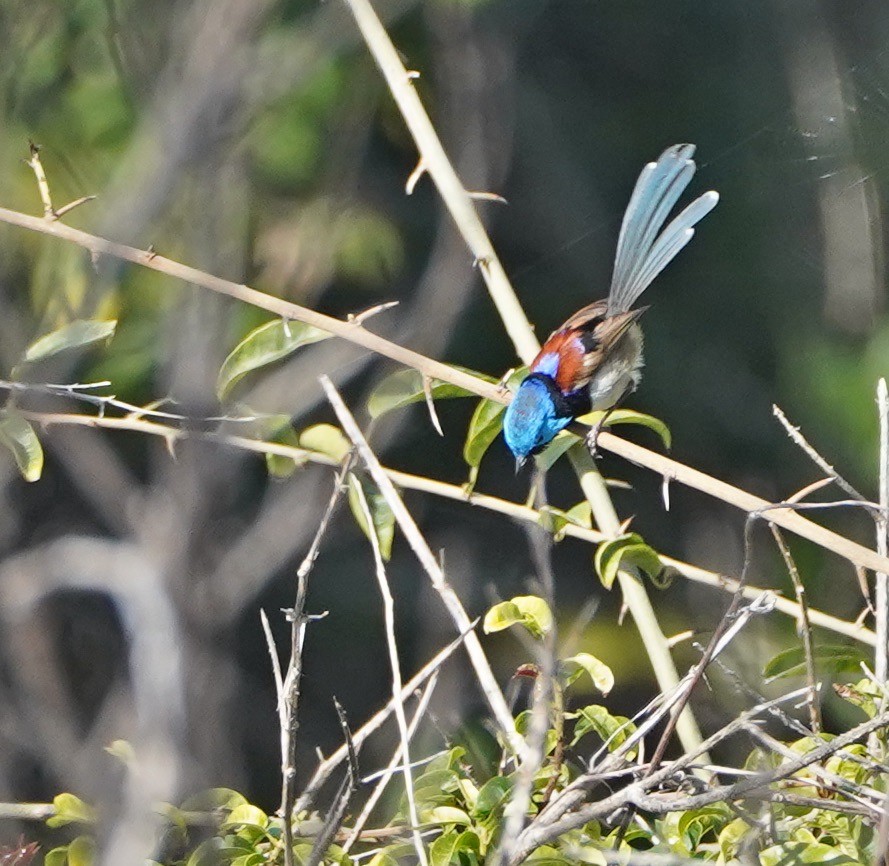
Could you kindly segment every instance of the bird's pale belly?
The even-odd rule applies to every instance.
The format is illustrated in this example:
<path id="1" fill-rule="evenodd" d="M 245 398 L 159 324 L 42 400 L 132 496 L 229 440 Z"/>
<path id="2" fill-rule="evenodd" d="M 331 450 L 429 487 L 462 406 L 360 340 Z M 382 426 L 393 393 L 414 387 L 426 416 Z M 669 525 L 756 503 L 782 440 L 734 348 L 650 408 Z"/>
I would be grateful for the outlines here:
<path id="1" fill-rule="evenodd" d="M 590 399 L 593 410 L 606 410 L 615 405 L 621 398 L 635 390 L 641 378 L 641 371 L 643 364 L 643 335 L 639 325 L 633 324 L 619 343 L 610 353 L 589 384 Z"/>

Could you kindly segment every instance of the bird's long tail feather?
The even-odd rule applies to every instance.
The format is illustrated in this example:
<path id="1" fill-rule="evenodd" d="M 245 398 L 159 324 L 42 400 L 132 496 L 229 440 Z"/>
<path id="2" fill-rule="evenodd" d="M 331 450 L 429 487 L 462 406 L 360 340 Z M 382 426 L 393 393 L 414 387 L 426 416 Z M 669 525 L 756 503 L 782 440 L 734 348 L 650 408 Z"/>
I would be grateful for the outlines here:
<path id="1" fill-rule="evenodd" d="M 694 144 L 679 144 L 667 149 L 656 162 L 647 164 L 639 176 L 624 217 L 619 238 L 611 287 L 608 299 L 608 314 L 627 312 L 642 293 L 694 235 L 694 226 L 714 208 L 720 196 L 714 191 L 709 191 L 691 203 L 660 232 L 668 216 L 695 173 Z"/>

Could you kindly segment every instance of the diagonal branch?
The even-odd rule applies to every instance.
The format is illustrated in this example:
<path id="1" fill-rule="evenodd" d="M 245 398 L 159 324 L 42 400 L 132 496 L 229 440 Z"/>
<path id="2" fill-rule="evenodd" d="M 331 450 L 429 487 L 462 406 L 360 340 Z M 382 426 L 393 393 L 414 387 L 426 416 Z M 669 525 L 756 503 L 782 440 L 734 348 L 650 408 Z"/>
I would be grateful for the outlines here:
<path id="1" fill-rule="evenodd" d="M 194 438 L 217 443 L 259 454 L 268 454 L 335 467 L 337 462 L 326 455 L 293 446 L 215 431 L 175 428 L 138 418 L 106 418 L 89 415 L 25 412 L 24 416 L 42 426 L 67 425 L 132 431 L 167 439 Z M 540 523 L 547 519 L 547 513 L 522 504 L 475 492 L 467 493 L 463 486 L 383 467 L 386 473 L 398 487 L 414 490 L 492 511 L 523 522 Z M 737 580 L 662 554 L 663 565 L 676 569 L 686 579 L 733 594 L 739 586 Z M 859 624 L 843 620 L 811 607 L 809 613 L 812 624 L 875 646 L 876 637 L 873 631 Z M 560 530 L 564 535 L 596 545 L 607 539 L 605 534 L 595 529 L 569 524 Z M 785 614 L 799 619 L 801 612 L 798 604 L 784 597 L 775 597 L 775 608 Z M 752 600 L 762 594 L 763 589 L 746 585 L 740 589 L 745 598 Z"/>
<path id="2" fill-rule="evenodd" d="M 355 322 L 340 320 L 258 291 L 242 284 L 220 278 L 156 254 L 118 243 L 75 229 L 58 221 L 52 222 L 0 207 L 0 222 L 49 235 L 78 245 L 97 255 L 108 255 L 171 276 L 263 309 L 287 319 L 304 322 L 444 382 L 456 385 L 478 396 L 500 403 L 509 403 L 510 396 L 497 386 L 372 333 Z M 671 480 L 700 491 L 748 513 L 769 511 L 769 519 L 780 526 L 833 552 L 857 566 L 874 571 L 889 572 L 889 558 L 829 530 L 797 514 L 790 508 L 775 509 L 772 503 L 686 465 L 602 430 L 597 441 L 598 446 Z"/>
<path id="3" fill-rule="evenodd" d="M 393 513 L 398 524 L 427 574 L 435 590 L 441 598 L 459 632 L 465 635 L 464 642 L 477 678 L 498 725 L 516 754 L 523 755 L 525 748 L 522 737 L 517 733 L 512 716 L 476 634 L 471 630 L 472 624 L 459 598 L 447 582 L 441 567 L 388 476 L 383 469 L 342 399 L 328 378 L 322 375 L 321 384 L 345 432 L 355 445 L 360 458 L 365 465 Z"/>

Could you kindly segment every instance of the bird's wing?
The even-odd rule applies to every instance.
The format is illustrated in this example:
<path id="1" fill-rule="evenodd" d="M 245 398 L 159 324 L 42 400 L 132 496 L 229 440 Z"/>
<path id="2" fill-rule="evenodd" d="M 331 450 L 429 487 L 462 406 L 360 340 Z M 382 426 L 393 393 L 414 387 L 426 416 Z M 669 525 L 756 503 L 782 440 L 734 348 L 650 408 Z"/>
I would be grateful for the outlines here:
<path id="1" fill-rule="evenodd" d="M 611 286 L 606 309 L 611 314 L 626 312 L 663 269 L 693 237 L 695 225 L 715 207 L 719 197 L 715 191 L 709 191 L 692 202 L 661 232 L 668 216 L 695 173 L 694 144 L 673 145 L 663 152 L 656 162 L 647 164 L 639 176 L 625 213 L 619 237 Z"/>
<path id="2" fill-rule="evenodd" d="M 563 394 L 573 393 L 588 385 L 606 355 L 634 321 L 638 319 L 647 307 L 611 316 L 607 315 L 607 302 L 603 300 L 591 304 L 577 312 L 549 337 L 532 363 L 530 372 L 540 372 L 552 377 Z"/>

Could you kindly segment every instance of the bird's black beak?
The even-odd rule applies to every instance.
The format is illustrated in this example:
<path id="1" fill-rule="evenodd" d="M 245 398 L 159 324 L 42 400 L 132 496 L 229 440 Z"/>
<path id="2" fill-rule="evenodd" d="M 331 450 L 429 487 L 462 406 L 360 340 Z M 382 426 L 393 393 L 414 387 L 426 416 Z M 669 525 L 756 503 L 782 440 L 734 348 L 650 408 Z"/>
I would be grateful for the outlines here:
<path id="1" fill-rule="evenodd" d="M 516 457 L 515 464 L 515 473 L 517 476 L 525 463 L 527 458 L 525 457 Z"/>

